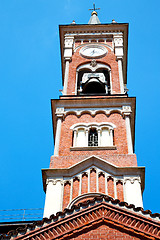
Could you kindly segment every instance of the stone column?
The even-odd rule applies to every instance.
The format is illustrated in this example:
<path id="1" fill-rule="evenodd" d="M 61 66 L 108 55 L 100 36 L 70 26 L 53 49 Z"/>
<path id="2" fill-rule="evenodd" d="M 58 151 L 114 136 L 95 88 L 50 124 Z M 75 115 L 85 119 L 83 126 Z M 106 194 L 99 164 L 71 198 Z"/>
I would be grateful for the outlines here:
<path id="1" fill-rule="evenodd" d="M 124 201 L 125 201 L 130 204 L 133 204 L 137 207 L 143 207 L 142 195 L 141 188 L 140 180 L 136 178 L 136 179 L 127 178 L 125 181 L 125 197 Z"/>
<path id="2" fill-rule="evenodd" d="M 73 133 L 73 147 L 76 147 L 77 137 L 77 130 L 74 130 Z"/>
<path id="3" fill-rule="evenodd" d="M 58 108 L 56 109 L 57 123 L 56 134 L 55 139 L 54 154 L 54 156 L 58 156 L 59 154 L 59 147 L 60 141 L 61 129 L 61 125 L 64 114 L 64 109 L 62 108 Z"/>
<path id="4" fill-rule="evenodd" d="M 110 136 L 110 146 L 113 146 L 113 129 L 111 129 L 109 130 Z"/>
<path id="5" fill-rule="evenodd" d="M 114 46 L 115 54 L 117 58 L 118 64 L 119 75 L 120 89 L 121 94 L 124 94 L 124 88 L 123 73 L 123 68 L 122 64 L 123 58 L 123 33 L 118 33 L 120 34 L 115 34 L 113 38 L 114 38 Z"/>
<path id="6" fill-rule="evenodd" d="M 126 129 L 127 136 L 128 148 L 128 152 L 129 154 L 133 154 L 133 150 L 132 139 L 131 131 L 130 120 L 130 113 L 126 114 L 125 115 Z"/>
<path id="7" fill-rule="evenodd" d="M 71 183 L 70 190 L 70 203 L 72 201 L 73 193 L 73 179 L 71 179 L 70 182 Z"/>
<path id="8" fill-rule="evenodd" d="M 68 58 L 65 62 L 65 71 L 64 82 L 63 95 L 66 95 L 67 93 L 68 82 L 69 68 L 69 64 L 70 60 Z"/>
<path id="9" fill-rule="evenodd" d="M 63 95 L 66 95 L 67 93 L 68 80 L 69 70 L 69 64 L 72 57 L 73 48 L 74 38 L 73 36 L 65 36 L 64 43 L 64 56 L 65 66 L 64 81 Z"/>
<path id="10" fill-rule="evenodd" d="M 87 128 L 85 133 L 86 135 L 86 141 L 85 145 L 87 148 L 88 144 L 88 134 L 89 130 Z"/>
<path id="11" fill-rule="evenodd" d="M 100 140 L 101 138 L 100 133 L 100 129 L 98 129 L 98 146 L 101 146 L 101 141 Z"/>
<path id="12" fill-rule="evenodd" d="M 59 180 L 47 179 L 46 184 L 47 184 L 46 195 L 45 203 L 44 212 L 43 218 L 49 218 L 52 214 L 56 214 L 57 212 L 62 211 L 62 204 L 61 206 L 62 199 L 62 195 L 63 185 L 62 180 Z"/>
<path id="13" fill-rule="evenodd" d="M 119 78 L 120 84 L 121 94 L 124 94 L 124 85 L 123 76 L 122 61 L 123 58 L 121 57 L 117 57 L 118 64 L 119 74 Z"/>

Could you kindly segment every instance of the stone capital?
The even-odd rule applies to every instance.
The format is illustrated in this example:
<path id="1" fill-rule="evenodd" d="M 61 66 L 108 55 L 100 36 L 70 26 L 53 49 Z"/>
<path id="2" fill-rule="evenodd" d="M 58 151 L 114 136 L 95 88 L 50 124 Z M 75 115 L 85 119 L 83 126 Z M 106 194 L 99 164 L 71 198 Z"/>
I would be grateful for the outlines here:
<path id="1" fill-rule="evenodd" d="M 55 114 L 57 118 L 64 118 L 65 112 L 64 113 L 64 108 L 56 108 L 56 110 Z"/>
<path id="2" fill-rule="evenodd" d="M 123 117 L 130 116 L 130 115 L 132 111 L 130 106 L 123 106 L 122 109 L 122 113 Z"/>

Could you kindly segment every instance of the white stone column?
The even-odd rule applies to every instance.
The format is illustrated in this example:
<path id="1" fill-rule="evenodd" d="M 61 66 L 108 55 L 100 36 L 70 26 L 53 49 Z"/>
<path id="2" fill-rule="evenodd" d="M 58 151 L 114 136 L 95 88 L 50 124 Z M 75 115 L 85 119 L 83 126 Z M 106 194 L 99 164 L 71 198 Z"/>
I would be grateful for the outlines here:
<path id="1" fill-rule="evenodd" d="M 87 148 L 88 144 L 88 131 L 89 133 L 88 129 L 86 129 L 85 133 L 86 135 L 86 136 L 85 140 L 86 138 L 85 142 L 86 141 L 85 145 Z"/>
<path id="2" fill-rule="evenodd" d="M 77 130 L 74 130 L 73 133 L 73 147 L 76 147 L 77 134 Z"/>
<path id="3" fill-rule="evenodd" d="M 55 139 L 54 152 L 54 156 L 58 156 L 59 154 L 59 147 L 60 141 L 61 129 L 61 125 L 64 114 L 64 109 L 62 108 L 57 108 L 56 111 L 57 121 L 56 134 Z"/>
<path id="4" fill-rule="evenodd" d="M 64 56 L 65 66 L 64 81 L 63 95 L 66 95 L 67 93 L 68 80 L 69 70 L 69 64 L 72 57 L 73 47 L 74 41 L 74 37 L 72 36 L 65 36 L 64 43 Z"/>
<path id="5" fill-rule="evenodd" d="M 123 68 L 122 64 L 123 58 L 123 33 L 120 33 L 116 34 L 113 36 L 114 40 L 114 46 L 115 54 L 117 58 L 118 64 L 119 75 L 120 89 L 121 94 L 124 94 L 124 87 L 123 72 Z"/>
<path id="6" fill-rule="evenodd" d="M 137 179 L 133 180 L 129 179 L 126 179 L 125 182 L 125 197 L 124 201 L 125 201 L 130 204 L 134 204 L 137 207 L 143 207 L 142 194 L 141 189 L 141 185 L 139 180 Z"/>
<path id="7" fill-rule="evenodd" d="M 110 146 L 113 146 L 113 129 L 111 129 L 109 130 L 110 136 Z"/>
<path id="8" fill-rule="evenodd" d="M 75 95 L 78 95 L 77 89 L 78 79 L 78 71 L 76 71 L 76 78 L 75 91 Z"/>
<path id="9" fill-rule="evenodd" d="M 98 146 L 101 146 L 101 141 L 100 140 L 101 138 L 100 133 L 100 129 L 98 129 Z"/>
<path id="10" fill-rule="evenodd" d="M 73 191 L 73 179 L 71 179 L 70 182 L 71 183 L 70 190 L 70 203 L 72 201 Z"/>
<path id="11" fill-rule="evenodd" d="M 56 214 L 58 211 L 62 211 L 62 204 L 61 206 L 62 199 L 62 195 L 63 187 L 62 180 L 55 181 L 55 180 L 48 179 L 47 182 L 46 197 L 45 202 L 44 213 L 43 218 L 49 218 L 52 214 Z"/>
<path id="12" fill-rule="evenodd" d="M 123 75 L 122 62 L 122 58 L 120 57 L 117 58 L 118 63 L 119 75 L 120 86 L 121 94 L 124 94 L 124 84 Z"/>
<path id="13" fill-rule="evenodd" d="M 108 176 L 106 172 L 105 174 L 105 194 L 108 195 L 108 185 L 107 182 L 108 184 L 107 179 Z"/>
<path id="14" fill-rule="evenodd" d="M 65 71 L 64 82 L 63 95 L 66 95 L 67 93 L 68 82 L 69 68 L 69 64 L 70 60 L 68 58 L 65 63 Z"/>
<path id="15" fill-rule="evenodd" d="M 111 70 L 108 70 L 110 79 L 110 94 L 113 94 L 112 81 L 112 79 Z"/>
<path id="16" fill-rule="evenodd" d="M 130 113 L 124 113 L 126 126 L 127 139 L 128 145 L 128 154 L 133 154 L 133 150 L 132 137 L 131 133 L 130 118 Z"/>

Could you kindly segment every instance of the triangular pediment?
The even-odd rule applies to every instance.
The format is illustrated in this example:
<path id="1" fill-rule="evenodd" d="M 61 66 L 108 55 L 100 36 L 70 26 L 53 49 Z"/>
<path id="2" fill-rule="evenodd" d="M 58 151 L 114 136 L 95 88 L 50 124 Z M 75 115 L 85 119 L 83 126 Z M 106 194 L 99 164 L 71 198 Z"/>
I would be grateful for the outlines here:
<path id="1" fill-rule="evenodd" d="M 43 169 L 42 171 L 43 181 L 44 191 L 46 188 L 46 179 L 54 176 L 56 178 L 63 176 L 64 177 L 72 177 L 92 167 L 95 167 L 108 173 L 109 174 L 118 176 L 125 175 L 134 175 L 136 174 L 140 176 L 143 182 L 145 169 L 144 167 L 119 167 L 114 165 L 103 159 L 93 155 L 89 157 L 84 159 L 78 163 L 68 168 L 48 169 Z"/>
<path id="2" fill-rule="evenodd" d="M 160 239 L 160 227 L 159 214 L 155 215 L 151 214 L 149 215 L 150 211 L 145 211 L 140 208 L 134 208 L 134 205 L 129 205 L 126 203 L 118 201 L 108 197 L 97 197 L 90 200 L 73 206 L 72 209 L 66 209 L 62 212 L 57 213 L 56 216 L 52 215 L 49 219 L 44 219 L 41 221 L 37 222 L 33 225 L 26 225 L 24 229 L 20 229 L 16 231 L 12 231 L 8 233 L 8 236 L 17 239 L 30 239 L 35 240 L 44 239 L 71 239 L 79 236 L 83 234 L 88 233 L 93 237 L 95 233 L 94 230 L 100 228 L 106 235 L 106 239 L 112 239 L 107 237 L 108 232 L 107 228 L 114 237 L 117 233 L 127 236 L 137 237 L 139 239 Z M 87 239 L 93 239 L 92 237 Z M 145 216 L 147 213 L 147 217 Z"/>

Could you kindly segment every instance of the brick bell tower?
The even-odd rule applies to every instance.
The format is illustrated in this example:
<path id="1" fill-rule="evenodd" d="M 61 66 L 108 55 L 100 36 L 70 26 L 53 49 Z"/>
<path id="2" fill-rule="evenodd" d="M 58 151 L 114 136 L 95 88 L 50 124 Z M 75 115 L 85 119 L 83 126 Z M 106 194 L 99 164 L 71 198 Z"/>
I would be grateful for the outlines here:
<path id="1" fill-rule="evenodd" d="M 111 24 L 101 24 L 97 15 L 96 9 L 94 7 L 88 24 L 75 24 L 74 20 L 71 25 L 60 25 L 59 29 L 60 33 L 61 57 L 62 65 L 63 87 L 63 95 L 58 99 L 51 100 L 52 110 L 54 140 L 55 144 L 54 149 L 54 154 L 51 158 L 49 169 L 42 169 L 44 190 L 46 194 L 44 213 L 44 217 L 48 217 L 66 208 L 71 208 L 73 204 L 92 198 L 96 196 L 105 195 L 133 204 L 137 207 L 142 207 L 142 193 L 144 189 L 144 175 L 145 171 L 144 167 L 138 167 L 136 157 L 134 153 L 135 121 L 135 97 L 128 97 L 127 90 L 127 58 L 128 36 L 128 24 L 124 23 L 118 23 L 113 20 Z"/>

